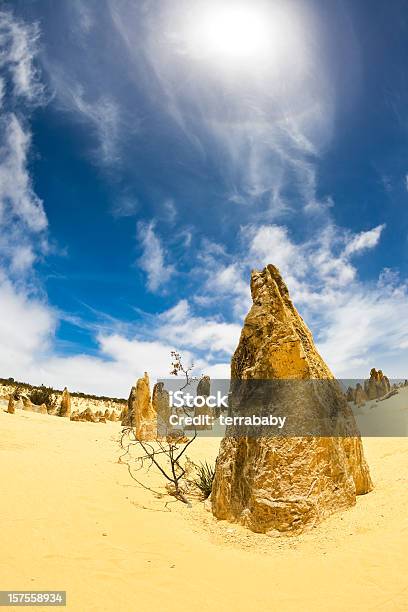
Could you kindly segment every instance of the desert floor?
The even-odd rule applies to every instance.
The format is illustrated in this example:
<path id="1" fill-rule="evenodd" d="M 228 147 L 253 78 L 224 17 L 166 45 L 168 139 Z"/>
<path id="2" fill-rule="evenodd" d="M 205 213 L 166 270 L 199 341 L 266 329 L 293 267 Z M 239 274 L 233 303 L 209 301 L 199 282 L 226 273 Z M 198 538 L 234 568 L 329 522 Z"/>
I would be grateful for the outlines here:
<path id="1" fill-rule="evenodd" d="M 364 441 L 366 455 L 375 485 L 374 492 L 358 498 L 356 507 L 330 518 L 310 532 L 295 538 L 270 538 L 224 522 L 217 522 L 198 500 L 191 508 L 174 501 L 165 507 L 165 499 L 159 499 L 133 482 L 125 465 L 118 462 L 120 451 L 117 441 L 121 427 L 116 423 L 101 424 L 74 422 L 61 418 L 20 411 L 11 416 L 2 410 L 0 414 L 0 471 L 1 493 L 0 516 L 0 589 L 33 590 L 67 590 L 68 610 L 88 611 L 181 610 L 294 610 L 301 611 L 408 610 L 408 533 L 407 524 L 408 492 L 408 438 L 371 438 Z M 220 439 L 199 439 L 192 445 L 190 455 L 194 459 L 215 459 Z M 159 485 L 160 479 L 151 471 L 148 483 Z"/>

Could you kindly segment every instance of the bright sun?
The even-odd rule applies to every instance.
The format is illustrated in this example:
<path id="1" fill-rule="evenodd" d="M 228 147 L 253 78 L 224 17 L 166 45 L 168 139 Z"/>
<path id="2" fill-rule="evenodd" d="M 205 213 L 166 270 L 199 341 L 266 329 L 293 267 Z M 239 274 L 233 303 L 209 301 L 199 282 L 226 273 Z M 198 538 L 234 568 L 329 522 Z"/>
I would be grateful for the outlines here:
<path id="1" fill-rule="evenodd" d="M 230 69 L 235 73 L 241 69 L 250 70 L 261 67 L 277 67 L 286 64 L 288 57 L 294 57 L 299 47 L 299 42 L 302 37 L 299 18 L 299 11 L 295 11 L 285 2 L 277 0 L 273 3 L 269 0 L 207 0 L 203 2 L 198 1 L 183 19 L 184 23 L 180 28 L 181 52 L 192 59 L 209 60 L 220 69 Z"/>
<path id="2" fill-rule="evenodd" d="M 216 7 L 205 11 L 200 20 L 195 33 L 196 39 L 196 44 L 200 46 L 204 55 L 213 55 L 218 58 L 233 59 L 248 59 L 260 57 L 268 50 L 270 33 L 267 22 L 263 13 L 250 5 Z"/>

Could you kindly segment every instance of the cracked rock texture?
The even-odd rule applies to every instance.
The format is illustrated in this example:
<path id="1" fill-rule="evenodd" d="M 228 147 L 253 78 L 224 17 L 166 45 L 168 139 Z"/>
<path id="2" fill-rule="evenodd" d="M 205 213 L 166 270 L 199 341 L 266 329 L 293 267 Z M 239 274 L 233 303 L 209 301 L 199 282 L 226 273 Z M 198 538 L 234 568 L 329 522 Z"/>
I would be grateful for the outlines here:
<path id="1" fill-rule="evenodd" d="M 253 304 L 245 320 L 239 343 L 231 362 L 231 386 L 236 380 L 275 379 L 309 381 L 306 387 L 291 385 L 290 408 L 298 420 L 307 423 L 318 417 L 335 415 L 339 436 L 324 437 L 278 436 L 239 436 L 239 428 L 229 427 L 221 443 L 211 497 L 212 511 L 217 518 L 240 523 L 254 531 L 277 535 L 282 533 L 293 534 L 311 527 L 333 513 L 356 504 L 356 495 L 368 493 L 372 488 L 369 470 L 364 458 L 362 444 L 352 413 L 337 382 L 315 347 L 311 333 L 291 301 L 287 288 L 277 268 L 269 264 L 263 271 L 252 271 L 251 288 Z"/>

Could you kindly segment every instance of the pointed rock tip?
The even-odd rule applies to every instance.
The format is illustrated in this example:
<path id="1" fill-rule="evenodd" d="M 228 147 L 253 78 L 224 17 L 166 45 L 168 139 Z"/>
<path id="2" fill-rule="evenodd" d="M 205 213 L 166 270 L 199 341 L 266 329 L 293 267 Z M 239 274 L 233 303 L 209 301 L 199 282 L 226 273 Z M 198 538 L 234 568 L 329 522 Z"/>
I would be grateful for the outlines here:
<path id="1" fill-rule="evenodd" d="M 251 272 L 251 292 L 253 300 L 257 297 L 259 288 L 262 286 L 270 284 L 273 280 L 278 287 L 280 293 L 288 298 L 289 298 L 289 292 L 286 284 L 278 268 L 272 264 L 267 264 L 261 271 L 254 269 Z"/>

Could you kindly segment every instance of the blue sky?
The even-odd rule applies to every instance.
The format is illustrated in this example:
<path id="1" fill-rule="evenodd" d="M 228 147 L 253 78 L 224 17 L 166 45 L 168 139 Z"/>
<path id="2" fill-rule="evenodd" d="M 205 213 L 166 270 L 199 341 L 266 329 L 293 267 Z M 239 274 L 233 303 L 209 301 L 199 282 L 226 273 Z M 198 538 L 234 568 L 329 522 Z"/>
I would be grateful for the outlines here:
<path id="1" fill-rule="evenodd" d="M 78 390 L 125 396 L 134 379 L 147 369 L 152 377 L 168 374 L 171 350 L 176 348 L 202 372 L 225 377 L 249 302 L 249 271 L 273 262 L 281 269 L 297 307 L 312 330 L 321 353 L 337 376 L 364 377 L 371 367 L 381 368 L 391 377 L 408 376 L 408 69 L 408 14 L 406 2 L 356 1 L 331 2 L 201 1 L 26 0 L 0 4 L 1 87 L 0 156 L 0 293 L 1 375 Z M 246 17 L 236 50 L 230 30 L 238 10 Z M 255 51 L 247 45 L 259 25 Z"/>

